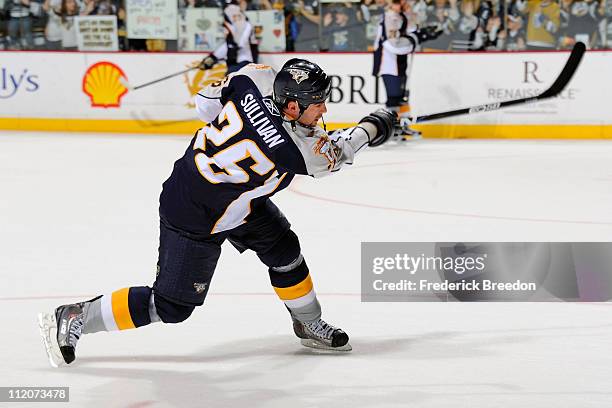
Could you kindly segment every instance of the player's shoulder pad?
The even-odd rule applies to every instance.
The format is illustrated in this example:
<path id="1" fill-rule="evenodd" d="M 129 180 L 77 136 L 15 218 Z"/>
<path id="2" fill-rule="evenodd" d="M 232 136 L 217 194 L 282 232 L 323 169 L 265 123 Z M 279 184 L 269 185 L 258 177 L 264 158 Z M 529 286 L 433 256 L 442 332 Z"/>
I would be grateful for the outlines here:
<path id="1" fill-rule="evenodd" d="M 276 72 L 269 66 L 258 64 L 248 64 L 248 65 L 218 81 L 208 85 L 199 91 L 197 95 L 206 99 L 219 99 L 222 104 L 225 104 L 232 94 L 236 92 L 240 92 L 245 86 L 249 88 L 255 86 L 263 96 L 272 96 L 273 85 Z"/>
<path id="2" fill-rule="evenodd" d="M 271 66 L 251 63 L 247 65 L 235 73 L 230 76 L 236 78 L 240 76 L 248 76 L 263 96 L 271 96 L 273 92 L 273 86 L 276 75 L 276 71 Z"/>

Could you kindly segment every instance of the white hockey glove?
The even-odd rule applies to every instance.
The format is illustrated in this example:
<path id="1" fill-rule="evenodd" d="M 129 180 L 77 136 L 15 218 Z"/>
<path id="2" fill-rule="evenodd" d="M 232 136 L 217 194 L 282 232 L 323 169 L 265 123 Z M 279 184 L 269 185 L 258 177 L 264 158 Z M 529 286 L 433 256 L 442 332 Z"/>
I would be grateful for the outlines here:
<path id="1" fill-rule="evenodd" d="M 387 109 L 382 108 L 375 111 L 360 120 L 359 124 L 364 122 L 373 124 L 377 130 L 375 137 L 370 137 L 368 145 L 372 147 L 376 147 L 383 144 L 392 137 L 397 130 L 399 124 L 397 114 Z"/>

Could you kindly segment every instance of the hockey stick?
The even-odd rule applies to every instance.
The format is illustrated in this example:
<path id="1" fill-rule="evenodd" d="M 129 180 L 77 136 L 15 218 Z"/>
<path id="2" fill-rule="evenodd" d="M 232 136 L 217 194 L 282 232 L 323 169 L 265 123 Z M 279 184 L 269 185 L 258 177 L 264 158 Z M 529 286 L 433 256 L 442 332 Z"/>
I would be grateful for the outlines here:
<path id="1" fill-rule="evenodd" d="M 560 74 L 554 82 L 548 89 L 537 96 L 474 106 L 465 108 L 414 117 L 412 123 L 420 123 L 445 118 L 476 113 L 492 111 L 511 106 L 535 102 L 550 98 L 559 95 L 570 81 L 577 69 L 586 50 L 585 44 L 581 42 L 577 42 L 574 46 L 566 63 Z"/>
<path id="2" fill-rule="evenodd" d="M 192 67 L 183 70 L 148 82 L 137 86 L 133 86 L 123 77 L 119 78 L 120 83 L 129 90 L 132 91 L 149 86 L 154 84 L 186 73 L 195 69 L 200 69 L 199 65 Z M 225 61 L 225 59 L 218 59 L 217 62 Z"/>
<path id="3" fill-rule="evenodd" d="M 196 67 L 191 67 L 181 71 L 148 82 L 137 86 L 131 86 L 127 80 L 122 76 L 119 80 L 124 87 L 128 88 L 128 90 L 133 91 L 165 80 L 181 75 L 198 68 L 198 66 L 194 66 Z"/>

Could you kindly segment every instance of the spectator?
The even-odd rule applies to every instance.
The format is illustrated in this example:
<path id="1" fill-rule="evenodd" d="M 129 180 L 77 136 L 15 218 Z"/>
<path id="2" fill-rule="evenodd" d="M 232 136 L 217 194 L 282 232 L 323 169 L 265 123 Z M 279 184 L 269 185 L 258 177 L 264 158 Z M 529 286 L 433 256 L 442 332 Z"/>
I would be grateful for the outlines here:
<path id="1" fill-rule="evenodd" d="M 497 21 L 499 25 L 496 29 L 495 26 L 496 21 L 489 25 L 489 22 L 492 18 L 494 13 L 492 1 L 486 0 L 480 2 L 476 14 L 478 21 L 478 28 L 473 32 L 471 40 L 472 42 L 470 50 L 484 50 L 489 40 L 488 35 L 488 28 L 495 29 L 495 34 L 495 38 L 497 31 L 501 25 L 501 20 Z"/>
<path id="2" fill-rule="evenodd" d="M 402 11 L 407 19 L 407 32 L 412 32 L 417 30 L 419 26 L 417 13 L 414 12 L 414 7 L 416 3 L 414 1 L 402 0 Z"/>
<path id="3" fill-rule="evenodd" d="M 460 17 L 459 11 L 457 7 L 457 0 L 435 0 L 432 4 L 427 7 L 427 19 L 425 22 L 426 25 L 436 25 L 440 27 L 443 32 L 437 39 L 429 41 L 425 49 L 428 50 L 449 50 L 457 22 L 459 21 Z"/>
<path id="4" fill-rule="evenodd" d="M 327 42 L 324 48 L 333 51 L 358 51 L 366 49 L 365 36 L 365 25 L 360 22 L 356 12 L 348 2 L 343 5 L 339 4 L 334 6 L 324 14 L 323 21 L 323 35 Z"/>
<path id="5" fill-rule="evenodd" d="M 578 41 L 585 43 L 588 48 L 593 48 L 597 41 L 597 4 L 591 1 L 578 0 L 574 1 L 570 0 L 563 0 L 560 12 L 562 33 L 559 39 L 560 48 L 570 48 Z"/>
<path id="6" fill-rule="evenodd" d="M 111 0 L 84 0 L 85 7 L 81 15 L 117 15 L 119 7 Z"/>
<path id="7" fill-rule="evenodd" d="M 478 6 L 475 0 L 463 0 L 460 7 L 461 11 L 460 17 L 453 35 L 452 48 L 454 50 L 467 50 L 471 49 L 477 29 L 479 28 L 479 19 L 475 13 Z"/>
<path id="8" fill-rule="evenodd" d="M 487 50 L 494 50 L 499 51 L 503 50 L 504 42 L 502 38 L 499 35 L 505 31 L 505 5 L 503 0 L 493 0 L 490 2 L 491 6 L 491 14 L 485 24 L 484 22 L 486 35 L 484 49 Z"/>
<path id="9" fill-rule="evenodd" d="M 286 51 L 291 52 L 295 51 L 295 42 L 297 41 L 299 33 L 299 24 L 297 18 L 300 12 L 297 3 L 288 3 L 284 10 L 285 22 L 286 47 Z"/>
<path id="10" fill-rule="evenodd" d="M 45 29 L 46 48 L 49 50 L 60 50 L 62 46 L 62 31 L 61 24 L 62 26 L 61 16 L 62 0 L 45 0 L 43 6 L 43 10 L 47 13 L 48 17 L 47 23 Z"/>
<path id="11" fill-rule="evenodd" d="M 600 24 L 601 40 L 600 47 L 605 49 L 612 48 L 612 0 L 601 0 L 600 8 L 599 13 L 602 17 Z"/>
<path id="12" fill-rule="evenodd" d="M 428 10 L 429 4 L 424 0 L 414 0 L 414 2 L 412 5 L 412 11 L 416 16 L 416 24 L 420 26 L 425 25 L 428 18 Z"/>
<path id="13" fill-rule="evenodd" d="M 30 16 L 30 0 L 6 0 L 5 6 L 8 10 L 9 19 L 8 24 L 9 48 L 12 49 L 29 49 L 33 48 L 32 26 L 32 20 Z"/>
<path id="14" fill-rule="evenodd" d="M 75 0 L 62 0 L 60 14 L 62 37 L 61 42 L 63 50 L 73 51 L 77 51 L 77 36 L 74 18 L 79 15 L 79 7 Z"/>
<path id="15" fill-rule="evenodd" d="M 500 32 L 499 36 L 503 43 L 502 49 L 509 51 L 521 51 L 526 49 L 526 33 L 523 24 L 523 17 L 517 12 L 514 14 L 509 14 L 507 18 L 507 30 Z"/>
<path id="16" fill-rule="evenodd" d="M 519 0 L 516 4 L 519 11 L 527 13 L 527 48 L 530 50 L 546 50 L 555 49 L 557 44 L 557 34 L 560 24 L 560 8 L 558 4 L 551 0 Z"/>
<path id="17" fill-rule="evenodd" d="M 560 32 L 559 41 L 560 46 L 564 40 L 565 35 L 568 28 L 571 9 L 571 7 L 573 0 L 560 0 L 560 21 L 559 34 Z"/>
<path id="18" fill-rule="evenodd" d="M 319 24 L 321 20 L 319 13 L 319 0 L 298 0 L 296 9 L 298 12 L 296 19 L 298 27 L 298 35 L 295 41 L 295 51 L 319 51 L 320 47 L 319 40 Z"/>
<path id="19" fill-rule="evenodd" d="M 487 21 L 486 32 L 486 38 L 484 48 L 486 50 L 503 50 L 503 41 L 498 38 L 503 29 L 500 17 L 496 15 L 492 17 Z"/>
<path id="20" fill-rule="evenodd" d="M 365 24 L 366 36 L 366 44 L 373 44 L 376 38 L 377 30 L 385 11 L 386 4 L 387 4 L 386 0 L 362 0 L 361 6 L 361 12 Z"/>

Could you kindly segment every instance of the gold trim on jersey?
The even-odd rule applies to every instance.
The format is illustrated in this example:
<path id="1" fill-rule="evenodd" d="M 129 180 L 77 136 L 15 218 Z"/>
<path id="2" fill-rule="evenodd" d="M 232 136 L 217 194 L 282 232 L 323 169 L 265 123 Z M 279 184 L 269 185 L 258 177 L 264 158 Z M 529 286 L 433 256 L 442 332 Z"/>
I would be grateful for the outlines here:
<path id="1" fill-rule="evenodd" d="M 129 288 L 123 288 L 112 293 L 112 305 L 113 315 L 116 323 L 119 330 L 131 329 L 135 327 L 130 314 L 128 297 L 129 293 Z"/>
<path id="2" fill-rule="evenodd" d="M 308 294 L 313 288 L 313 284 L 309 273 L 306 278 L 299 283 L 295 285 L 285 288 L 281 288 L 273 287 L 280 299 L 285 300 L 293 300 L 304 296 Z"/>

